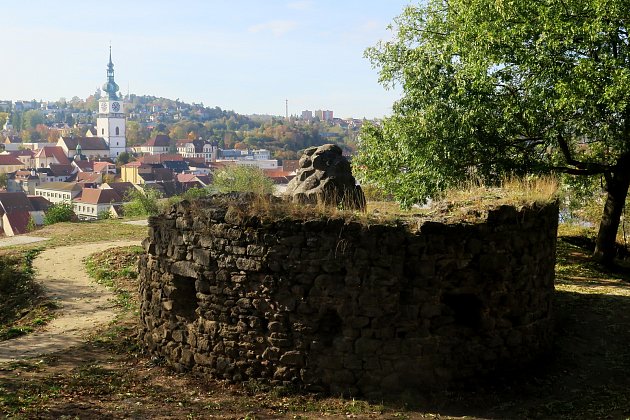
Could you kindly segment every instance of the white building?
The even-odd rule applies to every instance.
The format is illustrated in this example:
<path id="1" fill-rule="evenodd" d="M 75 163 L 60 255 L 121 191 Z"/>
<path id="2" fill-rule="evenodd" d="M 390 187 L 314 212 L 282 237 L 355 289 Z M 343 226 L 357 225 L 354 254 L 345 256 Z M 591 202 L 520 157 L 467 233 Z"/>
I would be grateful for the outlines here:
<path id="1" fill-rule="evenodd" d="M 126 120 L 124 112 L 124 103 L 122 99 L 118 94 L 119 87 L 114 80 L 114 67 L 111 57 L 111 46 L 110 48 L 110 55 L 107 72 L 107 81 L 103 86 L 103 95 L 99 100 L 99 111 L 96 128 L 98 136 L 103 138 L 109 147 L 109 156 L 115 158 L 121 153 L 126 151 Z"/>

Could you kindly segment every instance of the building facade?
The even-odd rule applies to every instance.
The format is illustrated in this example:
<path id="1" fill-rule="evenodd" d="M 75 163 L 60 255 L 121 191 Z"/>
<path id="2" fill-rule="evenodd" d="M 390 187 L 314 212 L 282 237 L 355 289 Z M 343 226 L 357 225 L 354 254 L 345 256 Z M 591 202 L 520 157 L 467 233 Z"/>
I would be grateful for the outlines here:
<path id="1" fill-rule="evenodd" d="M 114 79 L 114 66 L 111 57 L 111 46 L 107 74 L 107 81 L 103 86 L 103 94 L 99 101 L 99 113 L 97 119 L 97 136 L 102 137 L 109 147 L 109 156 L 116 159 L 121 153 L 126 151 L 126 120 L 124 112 L 124 103 L 121 96 L 118 93 L 119 88 Z"/>

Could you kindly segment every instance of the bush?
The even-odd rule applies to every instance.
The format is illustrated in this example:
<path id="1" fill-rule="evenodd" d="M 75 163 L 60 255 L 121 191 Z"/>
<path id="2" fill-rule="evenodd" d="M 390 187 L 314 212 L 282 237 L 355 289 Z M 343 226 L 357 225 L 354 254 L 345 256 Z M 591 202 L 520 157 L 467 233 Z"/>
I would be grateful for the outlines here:
<path id="1" fill-rule="evenodd" d="M 174 196 L 169 198 L 165 206 L 165 209 L 184 200 L 191 201 L 200 198 L 208 196 L 214 192 L 211 188 L 207 187 L 203 188 L 197 187 L 193 187 L 179 195 Z"/>
<path id="2" fill-rule="evenodd" d="M 67 222 L 75 220 L 76 216 L 73 210 L 72 204 L 70 203 L 61 202 L 51 205 L 45 213 L 44 220 L 44 225 L 49 225 L 62 222 Z"/>
<path id="3" fill-rule="evenodd" d="M 274 184 L 272 180 L 266 176 L 262 170 L 255 166 L 243 165 L 228 166 L 216 172 L 214 176 L 213 184 L 217 191 L 225 193 L 230 192 L 253 192 L 259 194 L 271 194 L 274 190 Z"/>
<path id="4" fill-rule="evenodd" d="M 156 215 L 159 211 L 159 207 L 158 200 L 162 198 L 162 194 L 158 190 L 144 186 L 142 190 L 132 189 L 134 190 L 129 190 L 125 197 L 126 202 L 123 207 L 125 216 L 134 217 Z"/>

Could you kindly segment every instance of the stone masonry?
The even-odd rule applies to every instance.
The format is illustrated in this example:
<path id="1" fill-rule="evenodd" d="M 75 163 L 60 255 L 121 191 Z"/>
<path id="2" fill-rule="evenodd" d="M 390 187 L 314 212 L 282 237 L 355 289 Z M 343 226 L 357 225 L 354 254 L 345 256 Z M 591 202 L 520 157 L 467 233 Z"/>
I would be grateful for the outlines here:
<path id="1" fill-rule="evenodd" d="M 289 217 L 273 220 L 246 216 L 247 200 L 241 196 L 232 200 L 220 197 L 180 203 L 167 213 L 149 220 L 149 235 L 144 244 L 146 251 L 140 262 L 141 338 L 151 353 L 165 358 L 173 367 L 231 381 L 262 380 L 274 385 L 291 385 L 301 389 L 378 398 L 408 390 L 433 391 L 472 381 L 498 370 L 519 368 L 550 351 L 552 332 L 552 303 L 558 204 L 538 205 L 517 209 L 506 205 L 489 211 L 486 221 L 477 224 L 425 222 L 413 228 L 408 224 L 376 225 L 334 218 L 297 219 Z"/>

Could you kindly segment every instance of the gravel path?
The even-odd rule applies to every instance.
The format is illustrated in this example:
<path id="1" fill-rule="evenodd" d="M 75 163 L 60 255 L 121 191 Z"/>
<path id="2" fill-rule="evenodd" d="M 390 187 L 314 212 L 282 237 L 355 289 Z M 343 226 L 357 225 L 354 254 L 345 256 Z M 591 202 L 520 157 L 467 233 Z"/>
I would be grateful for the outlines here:
<path id="1" fill-rule="evenodd" d="M 36 357 L 66 349 L 81 344 L 86 334 L 96 328 L 113 320 L 116 313 L 111 299 L 114 295 L 108 289 L 94 282 L 85 271 L 83 259 L 94 253 L 115 247 L 139 245 L 139 241 L 118 241 L 114 242 L 85 244 L 54 248 L 43 251 L 34 261 L 36 272 L 36 280 L 43 285 L 48 296 L 57 301 L 61 307 L 57 318 L 48 323 L 44 330 L 11 340 L 0 342 L 0 363 Z"/>

